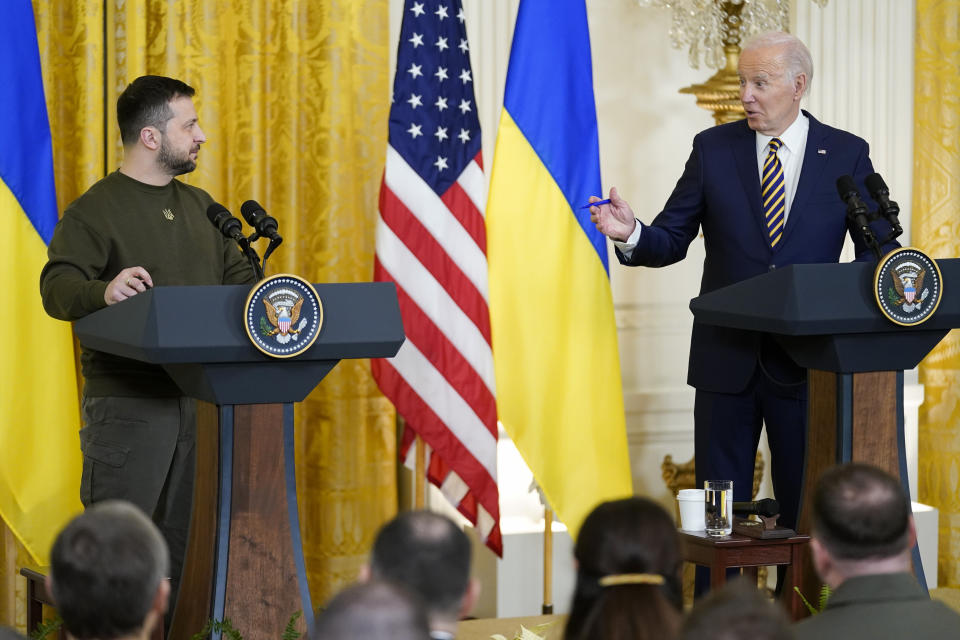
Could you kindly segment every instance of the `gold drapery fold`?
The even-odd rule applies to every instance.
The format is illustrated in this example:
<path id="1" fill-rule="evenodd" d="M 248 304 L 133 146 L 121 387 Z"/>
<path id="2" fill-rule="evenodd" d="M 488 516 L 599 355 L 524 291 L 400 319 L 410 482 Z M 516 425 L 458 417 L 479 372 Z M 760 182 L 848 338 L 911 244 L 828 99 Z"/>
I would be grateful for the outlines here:
<path id="1" fill-rule="evenodd" d="M 914 177 L 912 225 L 913 244 L 935 258 L 960 257 L 960 48 L 957 43 L 960 32 L 960 0 L 917 0 L 916 13 L 914 144 Z M 919 468 L 918 498 L 939 509 L 939 547 L 938 580 L 941 586 L 960 587 L 960 429 L 960 334 L 955 330 L 947 336 L 920 366 L 920 382 L 925 386 L 925 399 L 919 415 Z M 960 287 L 960 283 L 944 283 L 946 287 Z"/>
<path id="2" fill-rule="evenodd" d="M 180 77 L 198 91 L 195 101 L 208 142 L 201 148 L 198 170 L 183 179 L 204 189 L 235 213 L 246 199 L 256 199 L 279 221 L 284 243 L 268 263 L 268 273 L 291 272 L 318 282 L 354 282 L 371 280 L 378 192 L 385 154 L 389 100 L 388 0 L 113 0 L 75 3 L 56 0 L 34 0 L 46 95 L 53 137 L 55 174 L 60 210 L 121 161 L 121 149 L 115 117 L 115 99 L 130 80 L 145 73 Z M 368 361 L 343 361 L 297 410 L 297 471 L 304 549 L 314 606 L 320 605 L 344 584 L 355 579 L 378 527 L 397 510 L 395 413 L 371 379 Z M 12 575 L 0 573 L 4 597 L 14 589 Z"/>

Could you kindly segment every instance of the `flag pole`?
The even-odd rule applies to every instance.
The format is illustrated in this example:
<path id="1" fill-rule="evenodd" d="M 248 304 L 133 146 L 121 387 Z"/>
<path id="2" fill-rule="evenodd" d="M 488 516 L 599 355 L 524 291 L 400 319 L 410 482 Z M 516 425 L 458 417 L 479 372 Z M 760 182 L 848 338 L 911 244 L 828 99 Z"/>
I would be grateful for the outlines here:
<path id="1" fill-rule="evenodd" d="M 423 509 L 425 500 L 425 445 L 419 433 L 415 440 L 415 476 L 414 509 Z"/>
<path id="2" fill-rule="evenodd" d="M 543 557 L 543 595 L 542 614 L 553 614 L 552 591 L 552 562 L 553 548 L 552 523 L 554 516 L 552 509 L 548 506 L 544 510 L 544 534 Z"/>

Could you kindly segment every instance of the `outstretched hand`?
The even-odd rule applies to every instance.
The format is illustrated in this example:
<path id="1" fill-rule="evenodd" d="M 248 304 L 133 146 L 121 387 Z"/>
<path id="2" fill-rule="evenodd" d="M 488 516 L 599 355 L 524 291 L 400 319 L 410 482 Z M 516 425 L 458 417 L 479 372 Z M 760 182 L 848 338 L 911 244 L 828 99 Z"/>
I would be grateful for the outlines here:
<path id="1" fill-rule="evenodd" d="M 616 188 L 610 188 L 610 203 L 597 206 L 590 206 L 591 221 L 596 227 L 598 231 L 614 240 L 622 242 L 626 241 L 633 232 L 636 224 L 635 216 L 627 202 L 620 198 Z M 601 199 L 596 196 L 590 196 L 589 203 L 597 202 Z"/>
<path id="2" fill-rule="evenodd" d="M 113 305 L 145 291 L 153 285 L 151 276 L 145 269 L 139 266 L 122 269 L 115 278 L 108 283 L 104 296 L 107 305 Z"/>

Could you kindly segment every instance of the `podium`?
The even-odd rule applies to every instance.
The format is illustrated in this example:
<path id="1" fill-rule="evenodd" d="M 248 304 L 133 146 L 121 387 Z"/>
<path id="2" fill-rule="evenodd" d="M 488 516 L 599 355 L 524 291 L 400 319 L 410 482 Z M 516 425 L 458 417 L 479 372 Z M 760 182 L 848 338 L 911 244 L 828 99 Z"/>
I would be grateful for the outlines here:
<path id="1" fill-rule="evenodd" d="M 792 359 L 808 371 L 807 447 L 797 533 L 809 534 L 812 523 L 812 502 L 815 485 L 822 472 L 833 465 L 853 461 L 871 463 L 899 478 L 909 496 L 903 429 L 903 370 L 915 367 L 953 328 L 960 327 L 960 294 L 951 294 L 954 286 L 960 287 L 960 259 L 937 260 L 943 279 L 944 294 L 936 312 L 919 326 L 898 326 L 882 315 L 873 296 L 874 263 L 816 264 L 790 265 L 694 298 L 690 305 L 697 323 L 771 333 Z M 819 583 L 809 559 L 805 559 L 801 590 L 808 599 L 819 591 Z M 919 553 L 914 547 L 913 562 L 920 584 L 925 584 Z"/>
<path id="2" fill-rule="evenodd" d="M 289 359 L 270 358 L 254 347 L 243 329 L 243 307 L 251 286 L 158 287 L 87 316 L 74 324 L 80 343 L 92 349 L 163 366 L 185 394 L 199 400 L 194 498 L 189 537 L 180 589 L 169 638 L 188 638 L 202 629 L 208 620 L 229 618 L 234 626 L 249 638 L 279 637 L 292 614 L 302 612 L 302 626 L 312 627 L 313 613 L 301 544 L 294 464 L 294 403 L 302 401 L 342 358 L 393 357 L 405 338 L 394 284 L 388 283 L 314 284 L 324 309 L 323 324 L 314 344 L 304 353 Z"/>

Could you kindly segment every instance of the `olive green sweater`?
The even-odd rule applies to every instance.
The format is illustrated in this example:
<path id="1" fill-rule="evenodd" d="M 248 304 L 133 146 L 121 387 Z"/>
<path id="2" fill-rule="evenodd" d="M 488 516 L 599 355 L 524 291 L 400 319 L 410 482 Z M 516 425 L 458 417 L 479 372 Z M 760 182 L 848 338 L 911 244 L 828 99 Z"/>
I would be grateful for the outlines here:
<path id="1" fill-rule="evenodd" d="M 48 261 L 40 276 L 40 288 L 45 310 L 54 318 L 72 321 L 107 306 L 104 296 L 107 284 L 124 268 L 141 266 L 150 274 L 154 286 L 200 285 L 255 283 L 253 271 L 235 243 L 222 236 L 206 217 L 206 209 L 214 201 L 205 191 L 175 180 L 162 187 L 144 184 L 116 171 L 98 182 L 69 206 L 55 229 L 48 250 Z M 86 396 L 162 397 L 175 396 L 181 393 L 162 367 L 83 348 L 81 360 Z"/>

